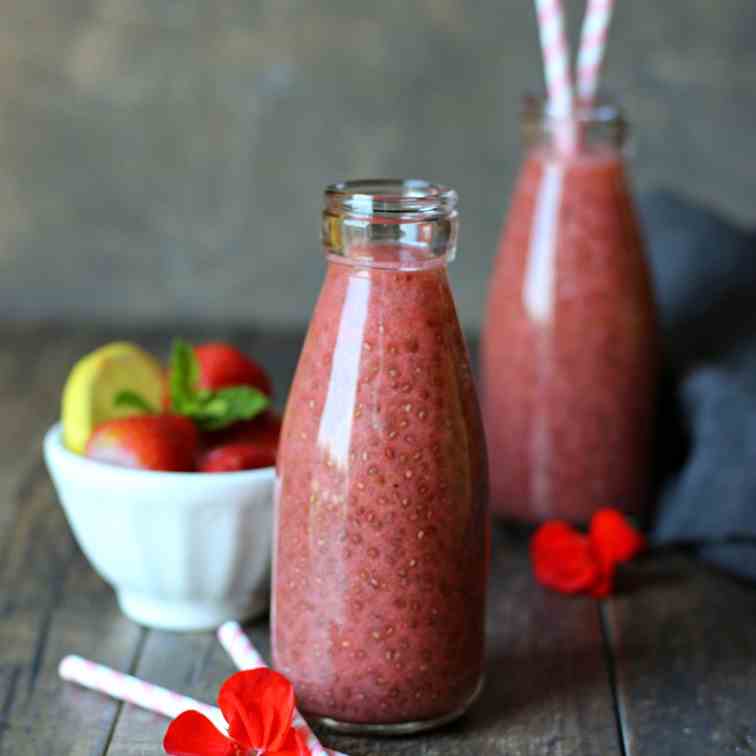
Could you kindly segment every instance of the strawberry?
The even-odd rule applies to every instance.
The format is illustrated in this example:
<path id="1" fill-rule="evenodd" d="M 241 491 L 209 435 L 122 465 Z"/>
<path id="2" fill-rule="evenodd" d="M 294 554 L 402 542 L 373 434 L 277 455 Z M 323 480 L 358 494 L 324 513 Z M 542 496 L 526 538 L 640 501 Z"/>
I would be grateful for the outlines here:
<path id="1" fill-rule="evenodd" d="M 259 445 L 253 442 L 245 442 L 241 441 L 218 446 L 213 448 L 202 456 L 199 466 L 199 471 L 206 473 L 231 472 L 273 466 L 275 462 L 275 454 L 267 445 Z"/>
<path id="2" fill-rule="evenodd" d="M 195 347 L 194 352 L 199 363 L 199 375 L 198 388 L 215 391 L 219 389 L 234 386 L 250 386 L 256 388 L 268 397 L 272 395 L 272 385 L 269 377 L 263 368 L 236 348 L 223 342 L 209 342 Z"/>
<path id="3" fill-rule="evenodd" d="M 165 414 L 161 415 L 141 415 L 112 420 L 102 424 L 95 429 L 86 445 L 85 456 L 114 465 L 138 469 L 169 471 L 194 471 L 198 443 L 198 432 L 193 422 L 187 418 L 176 415 Z"/>
<path id="4" fill-rule="evenodd" d="M 277 450 L 281 428 L 281 417 L 271 409 L 252 419 L 235 423 L 223 430 L 204 434 L 204 441 L 209 446 L 214 446 L 243 442 L 250 442 L 262 447 L 263 446 L 269 449 L 275 454 Z"/>

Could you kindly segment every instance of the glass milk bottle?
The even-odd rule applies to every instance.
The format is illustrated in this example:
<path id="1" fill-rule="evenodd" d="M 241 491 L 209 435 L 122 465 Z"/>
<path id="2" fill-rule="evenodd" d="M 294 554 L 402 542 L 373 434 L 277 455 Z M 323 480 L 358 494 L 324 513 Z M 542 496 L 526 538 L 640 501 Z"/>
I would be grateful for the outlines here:
<path id="1" fill-rule="evenodd" d="M 328 270 L 310 325 L 287 404 L 278 456 L 272 614 L 274 666 L 293 681 L 302 712 L 333 728 L 354 732 L 412 732 L 441 724 L 462 714 L 480 690 L 483 665 L 484 610 L 488 532 L 486 453 L 474 382 L 445 268 L 455 253 L 457 233 L 456 193 L 424 181 L 378 181 L 340 183 L 326 189 L 322 229 Z"/>
<path id="2" fill-rule="evenodd" d="M 642 239 L 625 171 L 625 122 L 617 107 L 604 103 L 580 109 L 568 121 L 551 117 L 540 100 L 528 99 L 522 119 L 526 153 L 504 228 L 491 281 L 482 340 L 483 407 L 491 462 L 491 500 L 494 513 L 525 522 L 555 518 L 585 523 L 599 506 L 614 506 L 632 514 L 640 512 L 647 498 L 657 370 L 657 327 L 655 309 Z"/>

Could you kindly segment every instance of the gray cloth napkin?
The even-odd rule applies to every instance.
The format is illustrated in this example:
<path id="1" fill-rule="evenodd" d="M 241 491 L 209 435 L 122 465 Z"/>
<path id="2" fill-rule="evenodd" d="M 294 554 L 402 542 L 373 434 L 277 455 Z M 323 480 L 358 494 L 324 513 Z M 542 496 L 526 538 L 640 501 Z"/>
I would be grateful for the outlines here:
<path id="1" fill-rule="evenodd" d="M 714 213 L 668 193 L 658 192 L 643 196 L 640 207 L 660 312 L 666 364 L 661 402 L 657 451 L 659 490 L 658 503 L 652 524 L 652 540 L 658 544 L 682 543 L 696 549 L 702 558 L 742 577 L 756 581 L 756 237 Z"/>

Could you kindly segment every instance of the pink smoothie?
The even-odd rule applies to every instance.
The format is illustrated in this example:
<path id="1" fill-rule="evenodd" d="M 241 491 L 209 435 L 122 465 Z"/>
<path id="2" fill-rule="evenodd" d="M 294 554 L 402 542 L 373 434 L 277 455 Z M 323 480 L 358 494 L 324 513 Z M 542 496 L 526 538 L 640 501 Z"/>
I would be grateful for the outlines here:
<path id="1" fill-rule="evenodd" d="M 482 430 L 470 366 L 443 263 L 425 259 L 408 247 L 376 246 L 362 251 L 366 258 L 385 267 L 366 267 L 332 257 L 306 340 L 288 402 L 279 451 L 272 617 L 274 666 L 293 681 L 302 711 L 346 722 L 376 724 L 431 720 L 462 708 L 474 694 L 482 674 L 485 581 L 487 564 L 487 474 Z"/>
<path id="2" fill-rule="evenodd" d="M 642 508 L 647 492 L 657 361 L 657 341 L 655 311 L 642 242 L 619 150 L 598 146 L 565 158 L 540 147 L 526 159 L 506 222 L 491 286 L 482 345 L 485 419 L 491 458 L 492 508 L 498 514 L 534 522 L 552 517 L 585 522 L 599 506 L 614 506 L 636 513 Z"/>

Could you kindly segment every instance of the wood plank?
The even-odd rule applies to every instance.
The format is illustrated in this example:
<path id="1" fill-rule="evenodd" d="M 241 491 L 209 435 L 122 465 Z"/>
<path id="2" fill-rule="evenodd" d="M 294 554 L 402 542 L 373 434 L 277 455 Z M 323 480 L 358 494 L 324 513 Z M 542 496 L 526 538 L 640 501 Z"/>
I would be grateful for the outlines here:
<path id="1" fill-rule="evenodd" d="M 11 542 L 16 537 L 14 526 L 41 468 L 41 441 L 44 433 L 55 418 L 60 388 L 70 362 L 74 357 L 79 346 L 75 338 L 57 338 L 57 334 L 49 329 L 33 326 L 4 326 L 0 334 L 0 415 L 3 419 L 4 447 L 0 460 L 0 568 L 10 552 Z"/>
<path id="2" fill-rule="evenodd" d="M 597 604 L 590 600 L 567 599 L 543 592 L 532 580 L 523 540 L 497 529 L 488 621 L 488 643 L 487 685 L 483 697 L 463 721 L 424 736 L 384 739 L 337 736 L 322 732 L 323 742 L 354 756 L 401 754 L 458 754 L 530 756 L 553 754 L 584 756 L 612 756 L 620 753 L 608 673 L 606 669 Z M 150 633 L 136 672 L 142 677 L 212 702 L 221 683 L 233 670 L 223 651 L 211 635 L 182 636 L 165 633 Z M 136 756 L 158 746 L 166 728 L 166 721 L 127 705 L 116 727 L 109 754 Z M 263 654 L 268 654 L 268 634 L 264 621 L 250 628 L 255 643 Z"/>
<path id="3" fill-rule="evenodd" d="M 148 635 L 135 674 L 144 679 L 164 686 L 208 703 L 215 703 L 220 684 L 236 670 L 212 633 L 176 634 L 160 631 L 151 631 Z M 159 752 L 168 721 L 162 717 L 126 704 L 116 725 L 108 753 L 134 756 Z"/>
<path id="4" fill-rule="evenodd" d="M 143 632 L 120 616 L 110 591 L 88 566 L 73 541 L 41 460 L 39 440 L 55 415 L 60 387 L 72 360 L 89 346 L 87 339 L 69 337 L 61 339 L 56 331 L 21 328 L 11 333 L 3 329 L 4 358 L 0 392 L 0 414 L 13 420 L 9 442 L 13 455 L 4 459 L 0 471 L 0 510 L 4 524 L 0 532 L 0 754 L 88 754 L 105 752 L 119 706 L 95 694 L 62 683 L 57 676 L 57 664 L 65 653 L 81 653 L 121 668 L 131 666 L 138 652 Z"/>
<path id="5" fill-rule="evenodd" d="M 24 479 L 30 475 L 38 457 L 34 453 L 37 449 L 46 421 L 46 414 L 50 408 L 47 399 L 50 382 L 55 379 L 56 368 L 64 361 L 63 357 L 73 353 L 70 345 L 63 342 L 54 347 L 49 334 L 43 329 L 31 326 L 5 327 L 0 332 L 0 410 L 3 421 L 3 452 L 0 456 L 0 554 L 2 554 L 3 534 L 9 533 L 9 521 L 14 512 L 11 499 L 16 489 L 23 486 Z M 52 357 L 51 374 L 37 357 L 44 354 Z"/>
<path id="6" fill-rule="evenodd" d="M 752 586 L 714 571 L 682 555 L 649 558 L 629 568 L 622 585 L 627 589 L 609 601 L 605 610 L 607 634 L 614 653 L 619 707 L 627 756 L 709 756 L 713 754 L 756 754 L 756 593 Z"/>

